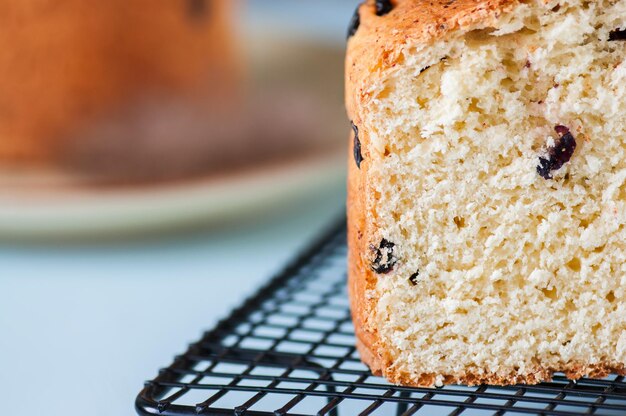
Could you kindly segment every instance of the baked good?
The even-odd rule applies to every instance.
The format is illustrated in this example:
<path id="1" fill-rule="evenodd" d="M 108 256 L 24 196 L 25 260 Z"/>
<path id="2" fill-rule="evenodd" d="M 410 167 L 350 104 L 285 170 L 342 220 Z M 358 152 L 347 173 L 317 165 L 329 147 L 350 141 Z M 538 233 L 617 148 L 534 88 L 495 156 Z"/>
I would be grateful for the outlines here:
<path id="1" fill-rule="evenodd" d="M 237 67 L 232 45 L 230 17 L 233 2 L 229 0 L 179 0 L 155 2 L 151 0 L 110 0 L 99 2 L 80 0 L 22 0 L 2 2 L 0 6 L 0 160 L 2 165 L 32 163 L 59 163 L 67 158 L 69 153 L 85 153 L 90 140 L 121 141 L 129 148 L 135 142 L 150 141 L 145 137 L 136 137 L 135 133 L 149 134 L 150 130 L 142 125 L 156 121 L 162 122 L 170 114 L 201 112 L 215 102 L 211 110 L 224 107 L 225 98 L 234 96 Z M 185 147 L 185 133 L 162 134 L 170 125 L 161 126 L 161 136 L 175 136 L 179 149 Z M 110 125 L 129 127 L 113 129 L 116 136 L 107 133 Z M 181 128 L 175 121 L 172 128 Z"/>
<path id="2" fill-rule="evenodd" d="M 353 124 L 348 191 L 349 287 L 359 352 L 372 371 L 402 385 L 429 386 L 453 383 L 478 384 L 536 383 L 552 379 L 553 372 L 564 372 L 569 378 L 602 377 L 612 372 L 626 373 L 626 0 L 533 0 L 411 0 L 369 1 L 359 7 L 350 27 L 346 66 L 346 96 L 348 113 Z"/>

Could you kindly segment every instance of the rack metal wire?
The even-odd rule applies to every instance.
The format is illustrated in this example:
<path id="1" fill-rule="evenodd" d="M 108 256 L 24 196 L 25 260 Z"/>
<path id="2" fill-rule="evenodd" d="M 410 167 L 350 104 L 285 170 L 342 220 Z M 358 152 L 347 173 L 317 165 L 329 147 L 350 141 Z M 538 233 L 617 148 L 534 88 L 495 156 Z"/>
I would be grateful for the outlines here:
<path id="1" fill-rule="evenodd" d="M 136 400 L 136 411 L 142 415 L 294 415 L 452 415 L 549 415 L 553 416 L 590 415 L 617 416 L 626 414 L 626 382 L 623 377 L 614 375 L 602 380 L 583 379 L 575 383 L 558 374 L 552 382 L 533 386 L 446 386 L 442 388 L 412 388 L 392 385 L 380 377 L 374 377 L 360 361 L 354 346 L 354 330 L 351 322 L 345 285 L 346 268 L 345 224 L 343 220 L 256 294 L 181 355 L 168 367 L 161 370 L 155 379 L 146 383 Z"/>

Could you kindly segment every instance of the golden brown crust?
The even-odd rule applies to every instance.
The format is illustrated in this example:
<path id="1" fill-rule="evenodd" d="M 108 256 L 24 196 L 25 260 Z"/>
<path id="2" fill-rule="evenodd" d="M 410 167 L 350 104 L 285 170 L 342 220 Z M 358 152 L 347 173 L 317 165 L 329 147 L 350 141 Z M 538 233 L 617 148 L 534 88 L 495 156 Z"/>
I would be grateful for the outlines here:
<path id="1" fill-rule="evenodd" d="M 393 383 L 414 386 L 432 386 L 443 378 L 443 384 L 481 384 L 506 385 L 521 383 L 534 384 L 551 380 L 554 372 L 564 372 L 569 379 L 585 377 L 604 377 L 611 373 L 626 375 L 626 369 L 622 363 L 606 362 L 590 365 L 586 363 L 572 363 L 562 368 L 543 368 L 540 363 L 533 369 L 523 374 L 512 372 L 508 374 L 485 373 L 481 369 L 467 368 L 463 373 L 451 375 L 440 375 L 439 380 L 435 374 L 411 374 L 400 371 L 394 367 L 391 350 L 381 339 L 374 323 L 375 313 L 375 300 L 368 294 L 375 288 L 376 276 L 370 269 L 365 259 L 369 242 L 375 235 L 375 210 L 368 198 L 369 174 L 369 134 L 363 122 L 363 105 L 369 98 L 369 89 L 385 76 L 385 72 L 402 62 L 402 55 L 406 47 L 418 45 L 427 45 L 453 31 L 466 30 L 488 24 L 520 3 L 518 0 L 453 0 L 426 2 L 419 0 L 396 0 L 392 11 L 384 16 L 376 16 L 374 0 L 368 0 L 359 7 L 360 25 L 354 36 L 349 40 L 346 61 L 346 104 L 349 117 L 359 129 L 359 137 L 364 158 L 359 170 L 353 158 L 352 136 L 350 142 L 348 181 L 348 271 L 350 302 L 357 340 L 357 347 L 364 363 L 368 365 L 375 375 L 383 375 Z"/>

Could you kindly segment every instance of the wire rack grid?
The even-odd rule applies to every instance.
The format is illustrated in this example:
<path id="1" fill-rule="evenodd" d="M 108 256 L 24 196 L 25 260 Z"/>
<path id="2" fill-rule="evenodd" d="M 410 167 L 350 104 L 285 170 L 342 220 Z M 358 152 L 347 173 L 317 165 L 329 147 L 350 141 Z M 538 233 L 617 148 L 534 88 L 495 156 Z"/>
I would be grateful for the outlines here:
<path id="1" fill-rule="evenodd" d="M 168 367 L 161 370 L 155 379 L 146 383 L 136 400 L 136 410 L 141 415 L 177 416 L 182 415 L 377 415 L 547 415 L 556 416 L 587 415 L 626 416 L 626 382 L 623 377 L 614 375 L 602 380 L 585 379 L 573 382 L 558 374 L 552 382 L 533 386 L 446 386 L 442 388 L 412 388 L 393 385 L 381 378 L 373 376 L 361 362 L 354 346 L 354 330 L 351 322 L 345 285 L 346 267 L 345 223 L 341 222 L 256 294 L 181 355 Z"/>

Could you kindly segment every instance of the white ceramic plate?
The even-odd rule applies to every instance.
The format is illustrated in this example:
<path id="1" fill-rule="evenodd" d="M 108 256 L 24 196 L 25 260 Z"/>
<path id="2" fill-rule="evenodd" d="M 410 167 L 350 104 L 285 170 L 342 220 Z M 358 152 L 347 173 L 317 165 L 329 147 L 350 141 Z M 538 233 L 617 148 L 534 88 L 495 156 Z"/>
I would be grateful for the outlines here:
<path id="1" fill-rule="evenodd" d="M 43 188 L 6 186 L 0 188 L 0 239 L 28 238 L 45 239 L 56 238 L 125 236 L 157 231 L 162 231 L 204 224 L 213 224 L 242 217 L 259 215 L 288 204 L 297 204 L 299 200 L 325 194 L 332 190 L 340 189 L 344 182 L 344 161 L 342 157 L 325 157 L 286 163 L 253 171 L 226 176 L 141 187 L 97 189 L 74 186 Z"/>

